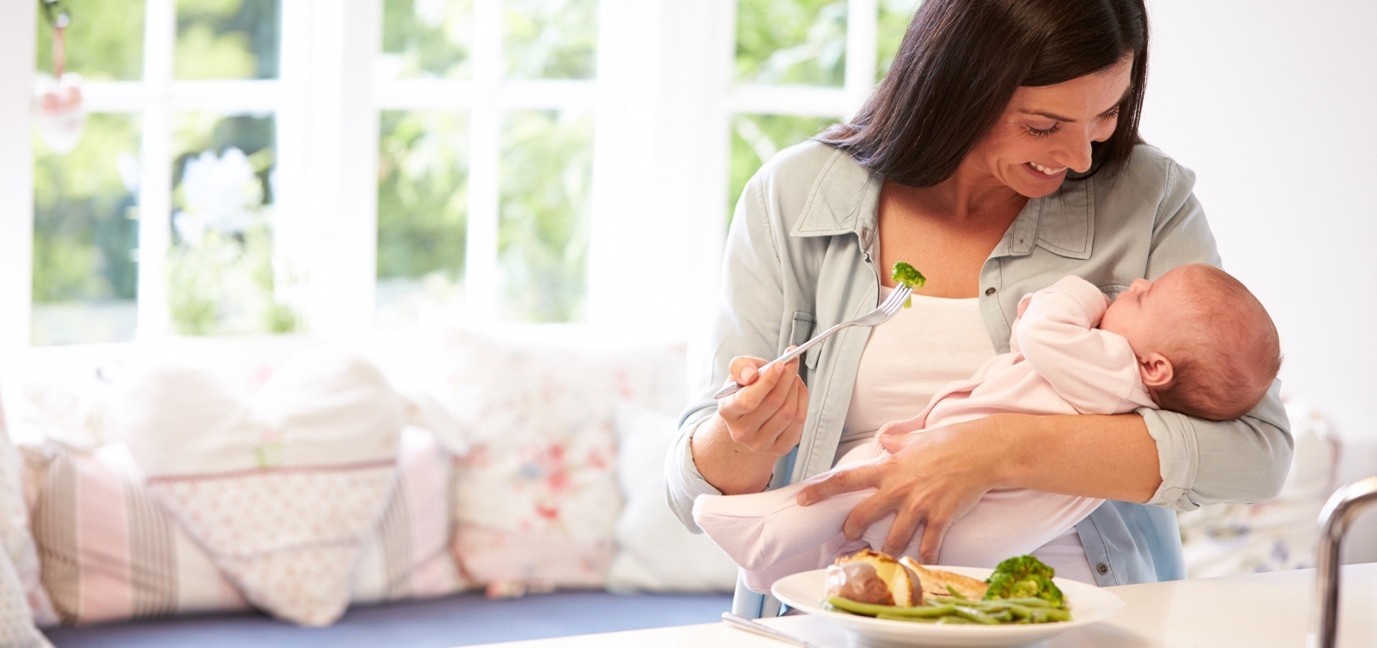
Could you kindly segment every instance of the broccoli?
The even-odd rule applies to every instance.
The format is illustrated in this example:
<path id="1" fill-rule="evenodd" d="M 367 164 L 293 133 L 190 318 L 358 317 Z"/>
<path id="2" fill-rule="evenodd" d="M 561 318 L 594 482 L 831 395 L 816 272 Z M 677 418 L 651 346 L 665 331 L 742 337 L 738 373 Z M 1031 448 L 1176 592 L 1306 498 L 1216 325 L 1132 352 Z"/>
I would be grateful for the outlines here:
<path id="1" fill-rule="evenodd" d="M 1030 554 L 1008 558 L 1001 562 L 986 581 L 988 587 L 984 599 L 1019 598 L 1040 598 L 1060 607 L 1064 604 L 1064 595 L 1052 580 L 1055 570 Z"/>
<path id="2" fill-rule="evenodd" d="M 898 261 L 894 266 L 892 272 L 892 279 L 898 284 L 904 285 L 912 289 L 916 289 L 920 288 L 924 285 L 926 280 L 923 274 L 910 264 L 903 261 Z M 911 306 L 911 299 L 905 301 L 904 308 Z"/>

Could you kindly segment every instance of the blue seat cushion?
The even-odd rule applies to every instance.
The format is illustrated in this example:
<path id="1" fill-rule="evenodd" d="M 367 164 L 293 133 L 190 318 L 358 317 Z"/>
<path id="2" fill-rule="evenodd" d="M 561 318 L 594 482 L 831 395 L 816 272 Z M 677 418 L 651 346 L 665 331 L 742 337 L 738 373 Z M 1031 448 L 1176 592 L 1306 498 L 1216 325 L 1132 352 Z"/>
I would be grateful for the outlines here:
<path id="1" fill-rule="evenodd" d="M 143 648 L 209 648 L 253 646 L 311 646 L 393 648 L 455 646 L 719 621 L 721 612 L 731 609 L 731 594 L 619 594 L 600 591 L 565 591 L 492 601 L 476 591 L 442 598 L 353 607 L 336 624 L 321 628 L 304 628 L 253 613 L 216 614 L 50 628 L 44 632 L 57 648 L 136 646 Z"/>

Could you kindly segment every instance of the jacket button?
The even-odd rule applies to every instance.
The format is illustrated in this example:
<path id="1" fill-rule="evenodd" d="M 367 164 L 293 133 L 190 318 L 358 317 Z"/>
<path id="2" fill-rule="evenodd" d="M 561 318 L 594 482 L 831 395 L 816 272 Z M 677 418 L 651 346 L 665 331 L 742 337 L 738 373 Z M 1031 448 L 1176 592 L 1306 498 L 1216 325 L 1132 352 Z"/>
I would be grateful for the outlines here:
<path id="1" fill-rule="evenodd" d="M 1110 570 L 1106 563 L 1099 563 L 1096 567 L 1096 571 L 1101 575 L 1107 574 Z"/>
<path id="2" fill-rule="evenodd" d="M 996 288 L 994 287 L 989 287 L 985 290 L 984 294 L 987 296 L 990 296 L 996 293 Z"/>

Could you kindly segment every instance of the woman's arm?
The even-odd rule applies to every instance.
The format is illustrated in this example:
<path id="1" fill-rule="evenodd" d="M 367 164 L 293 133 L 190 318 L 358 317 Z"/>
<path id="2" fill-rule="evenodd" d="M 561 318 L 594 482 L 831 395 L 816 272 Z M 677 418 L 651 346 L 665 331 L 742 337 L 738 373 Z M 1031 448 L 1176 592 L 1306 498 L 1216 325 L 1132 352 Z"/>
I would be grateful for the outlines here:
<path id="1" fill-rule="evenodd" d="M 1263 399 L 1251 412 L 1234 421 L 1216 422 L 1162 410 L 1138 409 L 1152 440 L 1157 444 L 1161 486 L 1147 503 L 1179 510 L 1192 510 L 1206 504 L 1226 502 L 1255 502 L 1271 499 L 1280 491 L 1290 467 L 1293 445 L 1288 418 L 1280 399 L 1280 381 L 1275 381 Z M 1153 226 L 1151 250 L 1143 276 L 1153 280 L 1180 264 L 1198 262 L 1222 266 L 1204 211 L 1193 192 L 1194 174 L 1163 155 L 1161 165 L 1143 165 L 1142 171 L 1160 166 L 1162 177 L 1146 181 L 1165 187 Z M 1135 179 L 1155 174 L 1141 173 Z"/>
<path id="2" fill-rule="evenodd" d="M 759 357 L 778 352 L 784 324 L 784 284 L 779 241 L 785 234 L 778 218 L 773 217 L 763 186 L 768 180 L 768 167 L 748 183 L 738 203 L 724 254 L 721 304 L 704 357 L 698 362 L 692 385 L 700 400 L 688 409 L 681 420 L 678 439 L 667 457 L 666 494 L 672 510 L 689 529 L 697 529 L 692 519 L 693 499 L 702 494 L 759 492 L 768 485 L 776 461 L 798 443 L 808 406 L 807 390 L 798 374 L 798 360 L 759 373 L 766 361 Z M 709 396 L 731 376 L 747 387 L 716 402 Z"/>
<path id="3" fill-rule="evenodd" d="M 732 374 L 738 376 L 738 383 L 751 385 L 721 402 L 715 415 L 710 416 L 692 435 L 689 442 L 693 460 L 703 478 L 724 494 L 760 493 L 768 485 L 775 462 L 798 443 L 807 409 L 807 389 L 798 376 L 798 360 L 772 367 L 759 374 L 760 359 L 738 358 L 733 361 Z"/>
<path id="4" fill-rule="evenodd" d="M 1158 451 L 1141 416 L 1134 414 L 1102 415 L 1062 415 L 1044 416 L 1013 414 L 1000 414 L 989 417 L 993 435 L 1007 439 L 1007 458 L 993 457 L 991 470 L 997 487 L 1022 488 L 1065 494 L 1142 503 L 1147 502 L 1160 487 Z"/>
<path id="5" fill-rule="evenodd" d="M 892 454 L 881 462 L 838 468 L 802 490 L 798 500 L 805 505 L 844 492 L 873 487 L 879 491 L 856 507 L 842 528 L 848 538 L 857 538 L 871 524 L 894 512 L 896 516 L 885 544 L 886 552 L 905 548 L 920 525 L 924 527 L 919 559 L 933 562 L 950 525 L 965 515 L 987 491 L 997 488 L 1026 488 L 1079 496 L 1146 502 L 1162 483 L 1157 473 L 1157 450 L 1141 417 L 1135 414 L 1109 415 L 1052 415 L 999 414 L 966 422 L 927 429 L 922 434 L 882 437 L 882 443 Z"/>

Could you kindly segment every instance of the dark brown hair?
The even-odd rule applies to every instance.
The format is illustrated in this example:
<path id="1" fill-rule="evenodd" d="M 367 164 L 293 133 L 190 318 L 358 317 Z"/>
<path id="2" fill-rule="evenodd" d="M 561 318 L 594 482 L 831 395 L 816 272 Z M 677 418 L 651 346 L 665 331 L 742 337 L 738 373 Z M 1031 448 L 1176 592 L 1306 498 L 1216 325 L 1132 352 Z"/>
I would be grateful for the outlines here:
<path id="1" fill-rule="evenodd" d="M 1121 105 L 1117 129 L 1107 141 L 1093 144 L 1091 169 L 1084 177 L 1092 175 L 1106 164 L 1126 160 L 1134 145 L 1141 142 L 1138 130 L 1147 72 L 1148 24 L 1143 0 L 925 0 L 911 21 L 889 73 L 851 122 L 830 128 L 817 138 L 847 151 L 866 168 L 900 184 L 922 187 L 935 185 L 950 177 L 973 147 L 989 132 L 1018 87 L 1053 85 L 1111 67 L 1129 53 L 1133 55 L 1130 87 Z"/>

